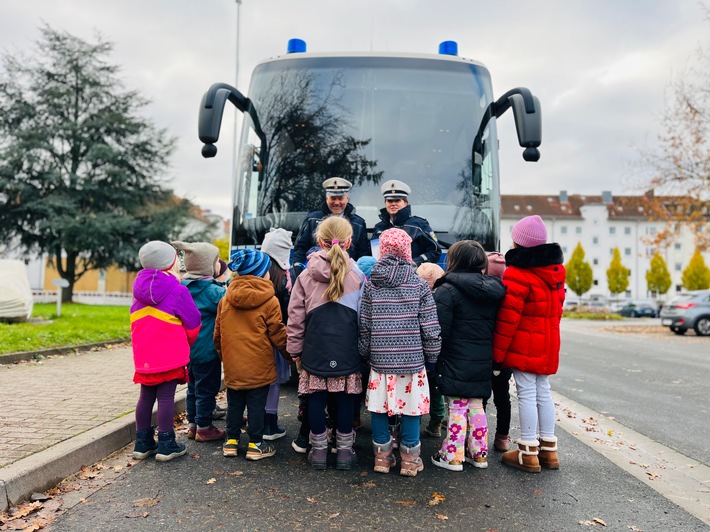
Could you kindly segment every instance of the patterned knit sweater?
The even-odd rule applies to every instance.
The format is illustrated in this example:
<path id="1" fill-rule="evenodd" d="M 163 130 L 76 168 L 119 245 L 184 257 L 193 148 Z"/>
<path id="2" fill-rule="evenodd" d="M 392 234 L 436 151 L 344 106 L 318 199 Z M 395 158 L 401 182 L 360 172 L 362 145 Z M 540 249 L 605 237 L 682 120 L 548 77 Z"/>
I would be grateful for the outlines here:
<path id="1" fill-rule="evenodd" d="M 360 311 L 360 325 L 359 348 L 360 356 L 369 361 L 374 371 L 387 374 L 413 374 L 423 369 L 425 362 L 435 363 L 441 349 L 440 327 L 438 322 L 435 303 L 431 292 L 426 282 L 417 276 L 411 264 L 392 255 L 386 255 L 373 266 L 370 281 L 365 284 Z"/>

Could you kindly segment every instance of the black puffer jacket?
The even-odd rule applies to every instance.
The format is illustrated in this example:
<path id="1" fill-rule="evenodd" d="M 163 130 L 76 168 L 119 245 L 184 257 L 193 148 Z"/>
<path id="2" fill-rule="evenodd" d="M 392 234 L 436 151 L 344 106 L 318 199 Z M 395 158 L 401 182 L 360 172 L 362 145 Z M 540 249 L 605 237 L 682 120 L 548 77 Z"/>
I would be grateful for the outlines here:
<path id="1" fill-rule="evenodd" d="M 477 273 L 457 272 L 447 274 L 436 282 L 434 294 L 441 329 L 442 347 L 437 364 L 437 379 L 440 392 L 446 396 L 468 398 L 488 398 L 491 393 L 491 386 L 493 351 L 493 337 L 498 309 L 506 292 L 501 281 L 497 278 Z"/>

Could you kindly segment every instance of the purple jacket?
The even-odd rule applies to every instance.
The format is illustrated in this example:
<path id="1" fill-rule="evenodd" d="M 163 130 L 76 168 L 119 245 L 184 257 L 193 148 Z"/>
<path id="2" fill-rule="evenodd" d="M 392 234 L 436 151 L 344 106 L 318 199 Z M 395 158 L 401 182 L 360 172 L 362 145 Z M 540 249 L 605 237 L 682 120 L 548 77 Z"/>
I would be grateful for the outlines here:
<path id="1" fill-rule="evenodd" d="M 155 269 L 144 269 L 139 272 L 133 284 L 133 292 L 134 300 L 130 310 L 131 334 L 135 368 L 136 373 L 152 374 L 163 372 L 188 365 L 190 356 L 190 347 L 197 337 L 201 324 L 200 314 L 187 288 L 181 284 L 174 276 Z"/>

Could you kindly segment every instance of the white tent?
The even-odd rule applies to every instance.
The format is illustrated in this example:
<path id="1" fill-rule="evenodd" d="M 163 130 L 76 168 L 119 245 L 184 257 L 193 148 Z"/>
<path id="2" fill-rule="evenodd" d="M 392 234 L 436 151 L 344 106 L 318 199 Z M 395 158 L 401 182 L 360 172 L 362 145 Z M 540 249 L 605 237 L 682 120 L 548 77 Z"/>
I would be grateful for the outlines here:
<path id="1" fill-rule="evenodd" d="M 13 321 L 27 321 L 31 316 L 33 305 L 32 292 L 29 281 L 26 266 L 24 262 L 20 260 L 0 260 L 0 320 Z"/>

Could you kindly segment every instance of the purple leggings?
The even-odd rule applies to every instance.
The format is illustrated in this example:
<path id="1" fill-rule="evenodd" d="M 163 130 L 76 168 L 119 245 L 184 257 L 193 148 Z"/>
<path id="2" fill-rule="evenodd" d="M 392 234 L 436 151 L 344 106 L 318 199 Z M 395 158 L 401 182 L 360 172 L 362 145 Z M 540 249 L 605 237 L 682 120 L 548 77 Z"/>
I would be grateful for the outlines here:
<path id="1" fill-rule="evenodd" d="M 265 412 L 269 414 L 278 414 L 278 407 L 280 395 L 280 384 L 277 382 L 270 384 L 266 403 Z"/>
<path id="2" fill-rule="evenodd" d="M 135 412 L 136 422 L 136 430 L 140 431 L 151 429 L 151 423 L 153 406 L 157 398 L 158 406 L 158 411 L 157 416 L 159 432 L 169 432 L 174 430 L 173 423 L 175 413 L 174 402 L 175 393 L 178 382 L 177 379 L 154 386 L 141 385 L 140 393 Z"/>

